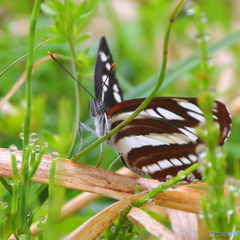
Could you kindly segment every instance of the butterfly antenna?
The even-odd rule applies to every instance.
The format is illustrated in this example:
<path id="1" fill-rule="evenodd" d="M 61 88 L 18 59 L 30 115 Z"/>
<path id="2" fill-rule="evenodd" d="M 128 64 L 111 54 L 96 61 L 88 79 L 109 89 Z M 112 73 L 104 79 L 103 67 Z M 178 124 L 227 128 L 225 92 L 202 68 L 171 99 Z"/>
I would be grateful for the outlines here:
<path id="1" fill-rule="evenodd" d="M 56 59 L 50 51 L 47 51 L 48 55 L 56 62 L 71 76 L 87 93 L 93 98 L 94 98 L 92 94 L 77 80 L 63 65 Z"/>

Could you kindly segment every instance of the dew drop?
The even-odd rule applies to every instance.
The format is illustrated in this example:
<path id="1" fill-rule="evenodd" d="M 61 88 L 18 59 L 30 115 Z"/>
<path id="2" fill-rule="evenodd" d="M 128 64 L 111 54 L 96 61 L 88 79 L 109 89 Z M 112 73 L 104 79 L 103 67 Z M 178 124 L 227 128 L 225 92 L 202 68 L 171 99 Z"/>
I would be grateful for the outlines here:
<path id="1" fill-rule="evenodd" d="M 210 68 L 215 66 L 215 63 L 213 59 L 211 58 L 210 57 L 207 61 L 207 63 L 209 67 Z M 214 90 L 213 90 L 210 92 L 216 92 L 215 88 Z M 217 93 L 215 93 L 215 94 L 216 94 Z"/>
<path id="2" fill-rule="evenodd" d="M 60 159 L 59 158 L 60 154 L 56 151 L 54 151 L 54 153 L 53 151 L 51 155 L 53 159 L 54 160 Z"/>
<path id="3" fill-rule="evenodd" d="M 174 177 L 171 175 L 167 175 L 166 177 L 166 181 L 170 180 Z"/>
<path id="4" fill-rule="evenodd" d="M 188 181 L 192 182 L 193 180 L 194 182 L 195 176 L 193 173 L 191 173 L 188 175 L 187 176 Z"/>
<path id="5" fill-rule="evenodd" d="M 118 235 L 121 236 L 125 233 L 124 232 L 121 228 L 118 232 Z"/>
<path id="6" fill-rule="evenodd" d="M 208 20 L 207 19 L 206 14 L 203 12 L 200 13 L 201 21 L 203 24 L 206 24 Z"/>
<path id="7" fill-rule="evenodd" d="M 24 133 L 22 131 L 19 135 L 19 138 L 23 140 L 24 138 Z"/>
<path id="8" fill-rule="evenodd" d="M 216 150 L 216 158 L 222 158 L 223 157 L 223 153 L 221 147 L 218 147 Z"/>
<path id="9" fill-rule="evenodd" d="M 21 162 L 17 162 L 16 166 L 17 168 L 21 168 Z"/>
<path id="10" fill-rule="evenodd" d="M 40 145 L 36 145 L 35 148 L 35 152 L 38 153 L 39 152 L 41 148 Z"/>
<path id="11" fill-rule="evenodd" d="M 198 214 L 198 219 L 204 219 L 204 215 L 201 213 Z"/>
<path id="12" fill-rule="evenodd" d="M 239 192 L 235 191 L 234 194 L 235 199 L 236 198 L 239 197 Z"/>
<path id="13" fill-rule="evenodd" d="M 100 234 L 98 238 L 95 239 L 98 240 L 103 240 L 107 239 L 102 233 L 101 236 Z"/>
<path id="14" fill-rule="evenodd" d="M 24 131 L 24 124 L 21 124 L 21 130 Z"/>
<path id="15" fill-rule="evenodd" d="M 42 222 L 46 222 L 47 219 L 46 216 L 42 215 L 39 216 L 39 221 Z"/>
<path id="16" fill-rule="evenodd" d="M 211 168 L 212 167 L 212 163 L 211 162 L 207 162 L 207 167 Z"/>
<path id="17" fill-rule="evenodd" d="M 234 214 L 235 211 L 231 209 L 232 210 L 228 210 L 227 213 L 228 216 Z"/>
<path id="18" fill-rule="evenodd" d="M 206 42 L 210 41 L 211 38 L 209 34 L 205 34 L 203 37 L 203 40 Z"/>
<path id="19" fill-rule="evenodd" d="M 26 234 L 22 234 L 18 236 L 18 239 L 21 240 L 28 240 L 29 239 L 27 235 Z M 24 228 L 23 230 L 25 230 Z"/>
<path id="20" fill-rule="evenodd" d="M 137 232 L 132 232 L 132 238 L 138 238 L 139 237 L 139 233 Z"/>
<path id="21" fill-rule="evenodd" d="M 114 232 L 116 231 L 116 227 L 113 223 L 110 227 L 111 232 L 115 233 Z"/>
<path id="22" fill-rule="evenodd" d="M 30 218 L 31 217 L 31 213 L 32 212 L 28 211 L 27 216 L 27 218 Z"/>
<path id="23" fill-rule="evenodd" d="M 156 202 L 155 198 L 150 198 L 147 203 L 149 206 L 154 206 Z"/>
<path id="24" fill-rule="evenodd" d="M 199 144 L 196 148 L 196 153 L 198 154 L 198 158 L 200 159 L 204 159 L 206 156 L 206 151 L 207 149 L 205 145 L 203 144 Z"/>
<path id="25" fill-rule="evenodd" d="M 186 178 L 185 172 L 182 170 L 181 170 L 176 174 L 182 179 Z"/>
<path id="26" fill-rule="evenodd" d="M 144 200 L 148 202 L 150 198 L 147 194 L 144 199 L 146 199 Z"/>
<path id="27" fill-rule="evenodd" d="M 43 230 L 46 222 L 47 220 L 47 219 L 44 215 L 40 215 L 39 218 L 39 224 L 38 222 L 37 227 L 39 230 Z"/>
<path id="28" fill-rule="evenodd" d="M 173 189 L 177 189 L 177 185 L 173 185 L 171 188 Z"/>
<path id="29" fill-rule="evenodd" d="M 208 42 L 210 40 L 210 36 L 207 34 L 203 35 L 205 36 L 195 35 L 195 40 L 199 43 L 202 41 Z"/>
<path id="30" fill-rule="evenodd" d="M 201 181 L 198 179 L 194 179 L 193 182 L 196 183 Z"/>
<path id="31" fill-rule="evenodd" d="M 228 190 L 231 191 L 235 191 L 235 187 L 233 185 L 229 185 Z"/>
<path id="32" fill-rule="evenodd" d="M 8 207 L 8 203 L 6 202 L 1 199 L 0 202 L 0 209 L 6 209 Z"/>
<path id="33" fill-rule="evenodd" d="M 204 166 L 199 166 L 198 171 L 199 173 L 200 171 L 200 173 L 205 171 L 205 170 Z"/>
<path id="34" fill-rule="evenodd" d="M 43 144 L 45 145 L 43 146 L 47 148 L 48 146 L 48 142 L 44 142 Z"/>
<path id="35" fill-rule="evenodd" d="M 13 145 L 11 145 L 9 146 L 9 150 L 12 154 L 16 153 L 17 149 L 18 150 L 17 146 Z"/>
<path id="36" fill-rule="evenodd" d="M 29 144 L 31 145 L 35 144 L 33 143 L 36 142 L 38 138 L 37 134 L 35 133 L 31 133 L 29 136 Z"/>
<path id="37" fill-rule="evenodd" d="M 212 214 L 208 213 L 207 217 L 208 215 L 208 218 L 212 218 L 214 216 Z"/>
<path id="38" fill-rule="evenodd" d="M 190 8 L 185 11 L 186 15 L 190 16 L 194 14 L 195 12 L 193 8 Z"/>
<path id="39" fill-rule="evenodd" d="M 202 154 L 201 153 L 206 151 L 207 149 L 207 148 L 204 144 L 200 144 L 198 145 L 197 145 L 196 149 L 196 153 L 198 154 Z"/>
<path id="40" fill-rule="evenodd" d="M 189 1 L 184 5 L 185 13 L 186 15 L 190 16 L 194 14 L 195 13 L 195 9 L 194 8 L 195 4 L 194 1 Z"/>
<path id="41" fill-rule="evenodd" d="M 206 129 L 206 123 L 207 122 L 203 121 L 199 123 L 198 126 L 199 127 L 202 129 Z M 201 145 L 205 145 L 203 144 L 200 144 L 197 146 Z"/>
<path id="42" fill-rule="evenodd" d="M 39 231 L 43 230 L 45 225 L 43 224 L 45 223 L 39 222 L 38 221 L 37 228 Z"/>
<path id="43" fill-rule="evenodd" d="M 4 201 L 3 203 L 2 201 L 2 206 L 4 209 L 8 208 L 8 203 Z"/>
<path id="44" fill-rule="evenodd" d="M 0 213 L 0 221 L 6 221 L 7 219 L 7 215 L 2 213 Z"/>

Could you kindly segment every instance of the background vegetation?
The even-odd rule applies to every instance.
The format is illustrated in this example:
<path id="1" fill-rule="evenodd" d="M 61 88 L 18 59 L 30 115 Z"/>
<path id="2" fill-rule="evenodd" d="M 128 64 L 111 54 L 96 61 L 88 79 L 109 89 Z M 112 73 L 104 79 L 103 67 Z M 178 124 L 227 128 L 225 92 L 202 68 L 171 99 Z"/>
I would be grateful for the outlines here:
<path id="1" fill-rule="evenodd" d="M 36 46 L 47 39 L 51 39 L 35 51 L 34 62 L 47 56 L 46 51 L 50 51 L 64 56 L 60 61 L 78 77 L 83 85 L 93 94 L 93 81 L 94 67 L 99 40 L 102 35 L 107 37 L 116 66 L 119 81 L 124 93 L 125 99 L 144 97 L 148 96 L 154 85 L 155 76 L 159 72 L 162 59 L 162 43 L 168 20 L 176 1 L 160 0 L 138 1 L 102 1 L 90 0 L 83 4 L 82 1 L 68 1 L 66 15 L 57 13 L 64 13 L 62 9 L 55 6 L 53 0 L 49 0 L 44 2 L 37 24 L 36 35 Z M 61 157 L 69 158 L 78 149 L 79 139 L 76 139 L 77 119 L 94 128 L 89 113 L 89 95 L 80 88 L 80 96 L 75 96 L 76 88 L 74 81 L 52 60 L 46 60 L 37 67 L 32 76 L 32 83 L 33 105 L 30 132 L 38 134 L 38 145 L 42 145 L 46 140 L 49 144 L 48 155 L 53 151 L 58 151 Z M 228 174 L 239 178 L 240 174 L 239 161 L 240 104 L 239 93 L 239 44 L 231 34 L 238 33 L 239 29 L 239 2 L 232 0 L 215 1 L 211 0 L 198 0 L 204 15 L 206 38 L 209 46 L 215 46 L 215 52 L 209 55 L 211 83 L 217 94 L 217 98 L 227 104 L 233 117 L 233 123 L 232 132 L 224 147 L 227 155 L 227 168 Z M 191 1 L 178 16 L 174 24 L 170 42 L 168 69 L 169 76 L 157 96 L 180 96 L 195 97 L 199 94 L 198 80 L 201 76 L 198 63 L 194 65 L 194 61 L 199 62 L 198 57 L 188 59 L 193 53 L 199 49 L 198 35 L 192 16 L 188 16 L 191 9 Z M 8 1 L 2 0 L 0 15 L 0 73 L 16 60 L 28 52 L 28 29 L 33 5 L 33 1 Z M 0 116 L 0 147 L 7 148 L 13 144 L 22 150 L 22 142 L 19 137 L 25 110 L 25 89 L 23 84 L 17 90 L 10 100 L 1 107 Z M 111 203 L 113 199 L 101 198 L 83 210 L 64 221 L 60 227 L 61 234 L 66 234 Z M 0 97 L 3 98 L 25 70 L 26 58 L 16 64 L 0 78 Z M 109 165 L 116 156 L 113 150 L 104 144 L 103 160 L 100 167 L 107 169 Z M 79 159 L 83 163 L 96 166 L 99 154 L 99 147 Z M 82 129 L 83 148 L 93 142 L 96 136 Z M 66 201 L 76 195 L 78 191 L 66 190 Z M 0 198 L 6 200 L 8 196 L 4 188 L 0 186 Z M 225 46 L 216 44 L 224 38 L 227 42 Z M 120 161 L 114 165 L 112 171 L 122 166 Z M 42 208 L 35 218 L 45 213 L 46 209 Z M 75 65 L 69 62 L 75 55 Z M 78 110 L 81 116 L 75 118 Z"/>

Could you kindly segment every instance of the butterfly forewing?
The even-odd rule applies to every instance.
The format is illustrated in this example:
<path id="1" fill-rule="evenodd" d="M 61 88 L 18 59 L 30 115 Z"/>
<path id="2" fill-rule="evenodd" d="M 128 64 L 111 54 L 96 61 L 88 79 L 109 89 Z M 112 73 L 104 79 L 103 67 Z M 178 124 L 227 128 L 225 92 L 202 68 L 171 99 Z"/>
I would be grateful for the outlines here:
<path id="1" fill-rule="evenodd" d="M 97 60 L 95 68 L 94 83 L 96 98 L 97 100 L 102 101 L 103 101 L 105 105 L 106 111 L 117 104 L 118 103 L 123 101 L 122 92 L 122 91 L 118 84 L 115 72 L 116 72 L 115 67 L 112 68 L 113 60 L 110 52 L 108 46 L 104 37 L 102 37 L 99 46 Z"/>

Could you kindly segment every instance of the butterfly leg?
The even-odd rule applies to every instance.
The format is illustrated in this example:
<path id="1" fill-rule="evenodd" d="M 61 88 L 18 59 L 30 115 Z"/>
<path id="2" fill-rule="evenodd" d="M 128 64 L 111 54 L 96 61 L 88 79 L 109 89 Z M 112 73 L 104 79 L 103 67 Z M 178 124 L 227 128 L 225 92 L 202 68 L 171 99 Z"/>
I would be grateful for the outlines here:
<path id="1" fill-rule="evenodd" d="M 86 130 L 91 132 L 95 134 L 97 133 L 92 129 L 83 123 L 84 122 L 79 121 L 79 130 L 81 125 L 82 126 L 86 129 Z"/>
<path id="2" fill-rule="evenodd" d="M 78 122 L 78 132 L 80 140 L 80 144 L 79 147 L 77 151 L 73 156 L 73 157 L 80 153 L 82 146 L 83 140 L 81 132 L 81 122 Z"/>
<path id="3" fill-rule="evenodd" d="M 100 145 L 100 152 L 97 165 L 94 167 L 98 168 L 101 162 L 102 154 L 103 154 L 102 143 Z"/>
<path id="4" fill-rule="evenodd" d="M 97 133 L 92 129 L 83 123 L 79 121 L 79 131 L 80 129 L 81 124 L 86 130 L 91 132 L 95 134 Z M 102 144 L 100 144 L 100 154 L 98 160 L 98 162 L 96 166 L 98 168 L 101 162 L 101 160 L 103 152 L 102 148 Z"/>
<path id="5" fill-rule="evenodd" d="M 121 154 L 118 154 L 117 158 L 114 160 L 113 161 L 109 166 L 107 172 L 106 180 L 110 185 L 110 181 L 108 177 L 108 174 L 113 165 L 121 158 Z"/>

